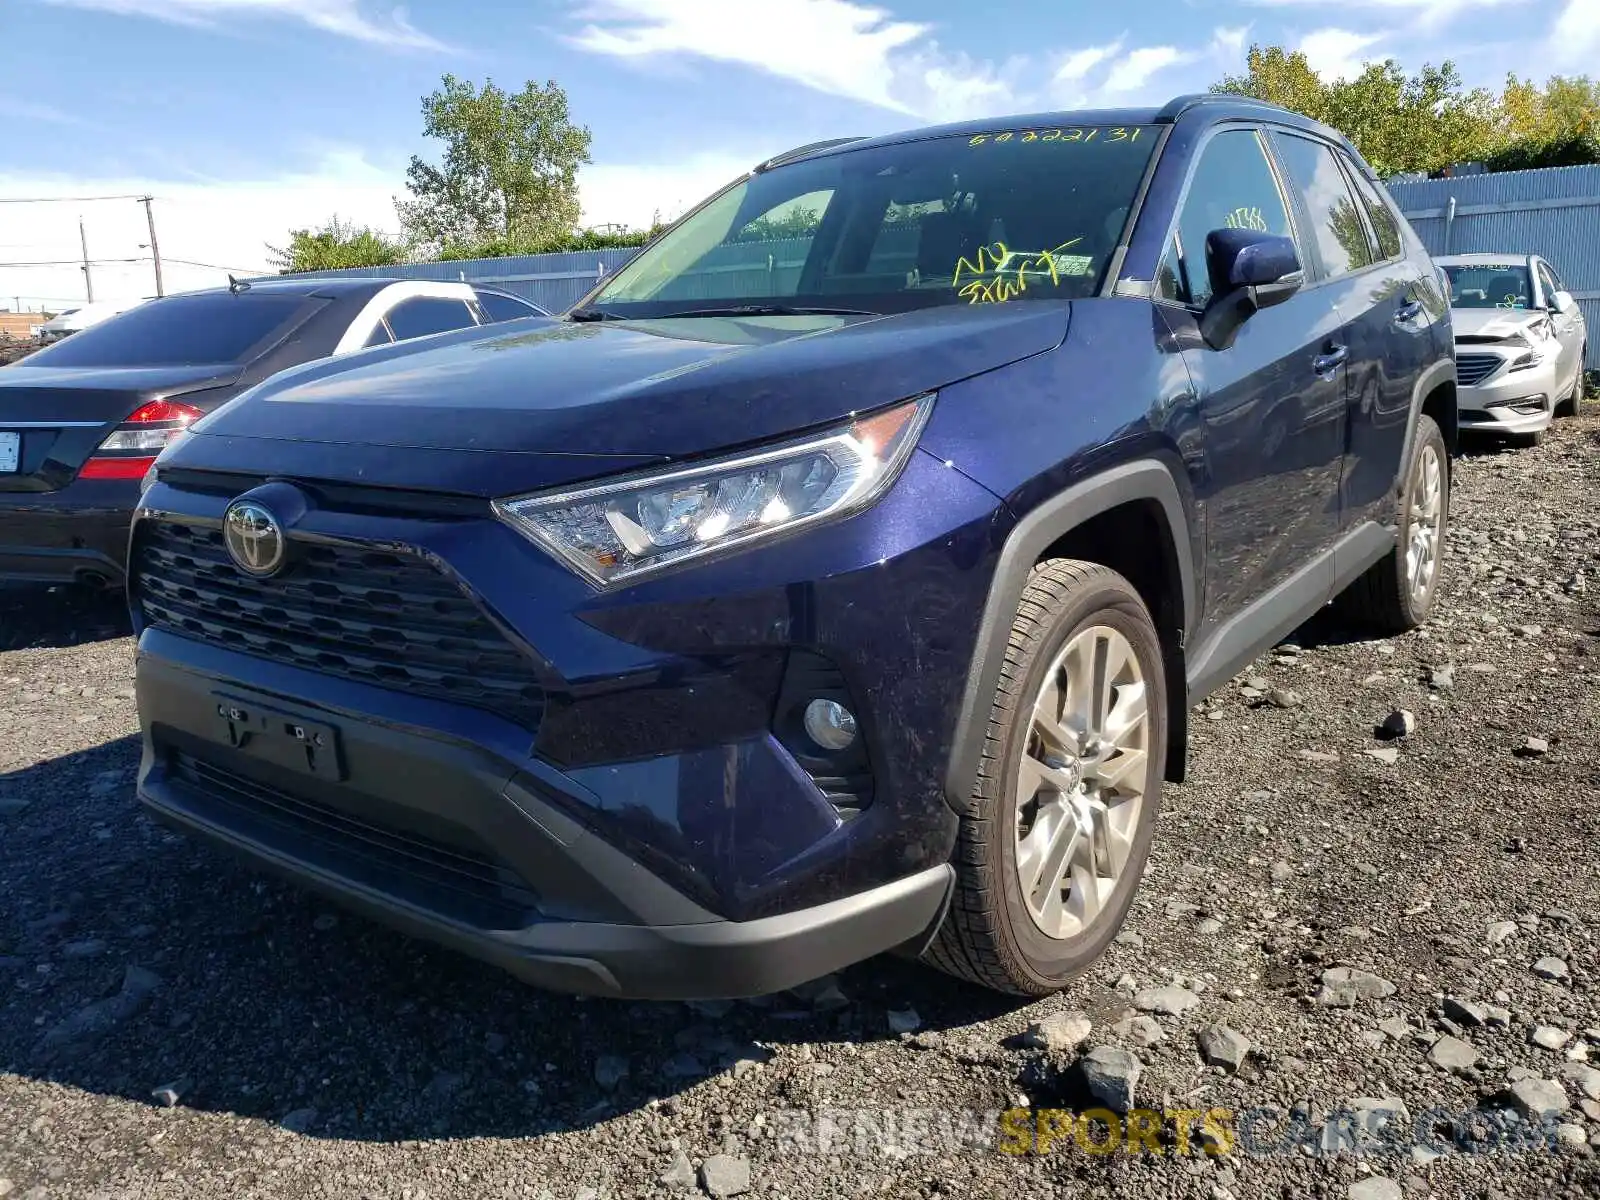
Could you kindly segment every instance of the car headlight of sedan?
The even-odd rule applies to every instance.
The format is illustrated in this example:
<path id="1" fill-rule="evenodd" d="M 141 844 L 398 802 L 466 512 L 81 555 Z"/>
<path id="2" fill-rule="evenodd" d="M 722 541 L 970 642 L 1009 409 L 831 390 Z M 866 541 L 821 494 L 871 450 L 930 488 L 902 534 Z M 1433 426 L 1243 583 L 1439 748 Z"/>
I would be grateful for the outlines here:
<path id="1" fill-rule="evenodd" d="M 695 559 L 750 545 L 862 509 L 881 497 L 904 467 L 931 411 L 934 397 L 928 394 L 804 438 L 686 468 L 672 468 L 580 489 L 497 500 L 493 509 L 502 520 L 561 559 L 602 590 Z"/>

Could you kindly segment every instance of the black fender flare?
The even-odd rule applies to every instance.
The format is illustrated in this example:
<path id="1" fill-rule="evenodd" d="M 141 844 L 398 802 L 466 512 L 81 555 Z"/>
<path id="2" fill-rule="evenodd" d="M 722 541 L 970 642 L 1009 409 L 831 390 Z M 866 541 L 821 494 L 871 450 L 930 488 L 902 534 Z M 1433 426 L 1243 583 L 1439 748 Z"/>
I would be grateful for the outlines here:
<path id="1" fill-rule="evenodd" d="M 966 812 L 1016 611 L 1032 569 L 1052 544 L 1097 516 L 1132 502 L 1153 501 L 1160 505 L 1172 537 L 1172 548 L 1181 578 L 1183 631 L 1194 630 L 1199 602 L 1191 542 L 1192 520 L 1171 467 L 1156 459 L 1139 459 L 1099 472 L 1040 503 L 1015 525 L 1005 540 L 986 601 L 959 710 L 945 781 L 945 801 L 958 813 Z M 1168 702 L 1180 716 L 1187 711 L 1187 689 L 1181 685 Z M 1185 723 L 1180 720 L 1171 723 L 1172 744 L 1182 746 Z M 1182 662 L 1168 664 L 1168 679 L 1183 680 Z"/>
<path id="2" fill-rule="evenodd" d="M 1452 358 L 1438 360 L 1422 373 L 1414 386 L 1402 449 L 1396 468 L 1394 487 L 1397 496 L 1405 484 L 1406 465 L 1410 462 L 1417 422 L 1427 396 L 1443 385 L 1456 383 L 1456 361 Z M 1451 431 L 1445 430 L 1448 439 Z"/>

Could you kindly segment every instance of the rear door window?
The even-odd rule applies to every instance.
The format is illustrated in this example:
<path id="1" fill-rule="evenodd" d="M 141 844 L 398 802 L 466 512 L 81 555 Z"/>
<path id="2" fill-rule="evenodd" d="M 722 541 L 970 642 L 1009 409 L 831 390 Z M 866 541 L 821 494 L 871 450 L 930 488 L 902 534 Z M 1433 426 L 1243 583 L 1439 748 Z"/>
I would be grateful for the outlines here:
<path id="1" fill-rule="evenodd" d="M 491 322 L 495 323 L 532 316 L 541 315 L 541 311 L 531 304 L 520 299 L 498 293 L 480 290 L 476 290 L 475 294 L 478 302 Z"/>
<path id="2" fill-rule="evenodd" d="M 387 322 L 396 340 L 405 340 L 451 330 L 475 326 L 477 323 L 468 305 L 462 300 L 442 297 L 415 297 L 401 302 L 387 313 Z"/>
<path id="3" fill-rule="evenodd" d="M 30 357 L 29 365 L 56 367 L 151 367 L 238 363 L 251 360 L 285 335 L 321 304 L 302 295 L 269 295 L 244 291 L 175 296 L 151 301 L 82 330 Z"/>
<path id="4" fill-rule="evenodd" d="M 1386 199 L 1380 193 L 1378 187 L 1346 156 L 1345 161 L 1348 171 L 1363 202 L 1377 240 L 1380 261 L 1389 261 L 1401 257 L 1402 245 L 1398 222 Z"/>
<path id="5" fill-rule="evenodd" d="M 1275 138 L 1292 186 L 1301 195 L 1310 223 L 1310 236 L 1317 248 L 1327 277 L 1334 278 L 1352 273 L 1372 264 L 1374 257 L 1365 226 L 1346 178 L 1331 147 L 1319 141 L 1281 132 Z"/>

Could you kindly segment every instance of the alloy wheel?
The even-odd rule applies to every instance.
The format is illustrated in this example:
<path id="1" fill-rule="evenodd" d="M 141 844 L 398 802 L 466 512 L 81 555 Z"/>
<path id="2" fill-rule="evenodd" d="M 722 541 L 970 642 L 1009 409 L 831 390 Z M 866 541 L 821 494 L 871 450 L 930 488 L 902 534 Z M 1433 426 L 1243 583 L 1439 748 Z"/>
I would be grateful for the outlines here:
<path id="1" fill-rule="evenodd" d="M 1088 929 L 1108 904 L 1127 865 L 1144 801 L 1148 775 L 1150 717 L 1144 676 L 1134 648 L 1120 630 L 1097 624 L 1074 635 L 1055 659 L 1036 696 L 1017 776 L 1015 860 L 1021 894 L 1035 924 L 1047 937 L 1073 938 Z"/>
<path id="2" fill-rule="evenodd" d="M 1421 605 L 1436 581 L 1440 559 L 1444 488 L 1443 481 L 1444 468 L 1437 448 L 1431 444 L 1423 447 L 1414 471 L 1409 491 L 1409 543 L 1407 549 L 1407 579 L 1413 603 Z"/>

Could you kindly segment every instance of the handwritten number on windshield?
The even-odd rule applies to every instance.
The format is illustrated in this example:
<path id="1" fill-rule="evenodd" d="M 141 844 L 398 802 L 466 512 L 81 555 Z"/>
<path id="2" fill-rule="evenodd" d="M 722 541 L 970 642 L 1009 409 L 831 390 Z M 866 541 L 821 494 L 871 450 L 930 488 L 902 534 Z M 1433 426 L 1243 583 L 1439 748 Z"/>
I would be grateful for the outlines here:
<path id="1" fill-rule="evenodd" d="M 1138 140 L 1143 131 L 1142 127 L 1055 128 L 1039 130 L 1015 130 L 974 135 L 969 141 L 969 146 L 1006 143 L 1014 140 L 1024 144 L 1038 142 L 1087 143 L 1099 140 L 1111 143 L 1125 142 L 1132 143 Z"/>

